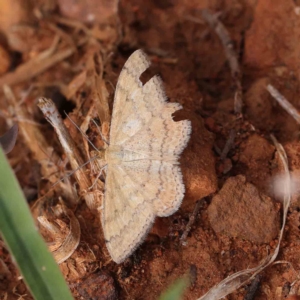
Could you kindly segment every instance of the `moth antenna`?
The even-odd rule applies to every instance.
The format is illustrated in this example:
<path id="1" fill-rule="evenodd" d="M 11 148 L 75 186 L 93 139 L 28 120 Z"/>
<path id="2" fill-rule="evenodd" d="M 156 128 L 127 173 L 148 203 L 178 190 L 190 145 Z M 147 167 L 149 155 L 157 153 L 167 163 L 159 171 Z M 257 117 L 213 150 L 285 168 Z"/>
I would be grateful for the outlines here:
<path id="1" fill-rule="evenodd" d="M 100 128 L 97 124 L 93 118 L 92 120 L 97 128 L 100 135 L 103 141 L 108 145 L 109 145 L 109 143 L 104 137 L 100 129 Z"/>
<path id="2" fill-rule="evenodd" d="M 61 182 L 66 179 L 70 177 L 71 176 L 80 169 L 84 167 L 84 166 L 98 158 L 98 156 L 93 156 L 95 157 L 90 158 L 88 161 L 81 165 L 77 168 L 67 175 L 63 177 L 53 184 L 50 188 L 52 188 L 58 184 L 60 182 Z"/>
<path id="3" fill-rule="evenodd" d="M 99 151 L 95 145 L 91 142 L 87 136 L 75 122 L 70 118 L 66 112 L 64 112 L 68 118 L 72 123 L 80 132 L 87 141 L 94 149 L 94 150 Z"/>
<path id="4" fill-rule="evenodd" d="M 97 176 L 93 183 L 89 188 L 90 191 L 92 188 L 93 188 L 100 177 L 102 173 L 102 172 L 107 166 L 107 164 L 101 168 L 98 175 Z"/>

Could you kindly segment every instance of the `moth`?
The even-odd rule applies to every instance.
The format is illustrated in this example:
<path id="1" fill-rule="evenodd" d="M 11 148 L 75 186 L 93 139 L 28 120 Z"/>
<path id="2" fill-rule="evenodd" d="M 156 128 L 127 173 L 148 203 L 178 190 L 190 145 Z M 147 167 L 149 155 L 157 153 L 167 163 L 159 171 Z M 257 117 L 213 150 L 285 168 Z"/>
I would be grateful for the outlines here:
<path id="1" fill-rule="evenodd" d="M 112 114 L 109 141 L 109 145 L 105 150 L 99 151 L 99 156 L 107 162 L 104 198 L 102 213 L 102 225 L 107 248 L 112 258 L 116 263 L 120 263 L 133 253 L 151 228 L 156 216 L 163 217 L 169 216 L 178 210 L 184 196 L 185 189 L 178 160 L 190 137 L 192 123 L 188 120 L 174 122 L 172 114 L 183 107 L 179 103 L 167 102 L 162 82 L 159 76 L 153 77 L 143 85 L 140 79 L 141 74 L 149 67 L 150 62 L 143 50 L 136 50 L 128 59 L 121 72 L 117 83 Z"/>

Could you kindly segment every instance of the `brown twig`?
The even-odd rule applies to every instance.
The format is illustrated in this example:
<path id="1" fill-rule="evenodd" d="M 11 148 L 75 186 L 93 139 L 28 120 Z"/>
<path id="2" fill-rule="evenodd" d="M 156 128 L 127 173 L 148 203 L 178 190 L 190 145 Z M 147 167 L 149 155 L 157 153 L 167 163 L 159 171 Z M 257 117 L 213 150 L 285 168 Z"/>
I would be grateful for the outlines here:
<path id="1" fill-rule="evenodd" d="M 53 55 L 40 60 L 34 58 L 25 63 L 19 67 L 13 72 L 8 73 L 0 78 L 0 86 L 7 85 L 13 85 L 21 82 L 26 81 L 40 74 L 60 61 L 61 61 L 72 55 L 75 51 L 74 48 L 68 48 L 64 49 Z"/>
<path id="2" fill-rule="evenodd" d="M 227 30 L 223 24 L 218 20 L 217 16 L 212 14 L 206 9 L 201 11 L 202 17 L 210 26 L 216 33 L 220 39 L 224 48 L 226 57 L 228 61 L 231 70 L 231 74 L 235 88 L 234 106 L 234 110 L 236 114 L 242 114 L 242 108 L 243 104 L 242 100 L 242 96 L 241 73 L 238 61 L 238 56 L 235 50 L 234 51 L 234 46 L 229 34 Z"/>
<path id="3" fill-rule="evenodd" d="M 296 121 L 296 122 L 300 124 L 300 115 L 298 111 L 276 88 L 274 88 L 271 84 L 267 85 L 267 89 L 272 96 L 280 105 L 283 109 L 293 117 Z"/>
<path id="4" fill-rule="evenodd" d="M 189 233 L 196 219 L 196 217 L 200 209 L 203 207 L 204 203 L 204 199 L 202 199 L 197 201 L 193 211 L 190 217 L 187 225 L 184 232 L 181 237 L 180 240 L 182 245 L 186 245 L 186 240 Z"/>
<path id="5" fill-rule="evenodd" d="M 224 160 L 227 156 L 228 153 L 232 147 L 233 146 L 236 135 L 236 131 L 235 129 L 231 129 L 229 135 L 228 139 L 227 140 L 220 156 L 220 160 Z"/>

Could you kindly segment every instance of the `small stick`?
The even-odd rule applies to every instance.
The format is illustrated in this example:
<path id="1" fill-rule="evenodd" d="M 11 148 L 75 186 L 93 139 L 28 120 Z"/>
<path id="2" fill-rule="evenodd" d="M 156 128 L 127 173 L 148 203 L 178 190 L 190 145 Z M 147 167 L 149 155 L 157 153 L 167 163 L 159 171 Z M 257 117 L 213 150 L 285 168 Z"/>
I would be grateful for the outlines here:
<path id="1" fill-rule="evenodd" d="M 224 160 L 227 156 L 228 153 L 232 147 L 233 146 L 236 135 L 236 131 L 235 129 L 231 129 L 229 135 L 228 139 L 227 140 L 220 156 L 220 160 Z"/>
<path id="2" fill-rule="evenodd" d="M 186 246 L 186 240 L 189 233 L 196 219 L 196 217 L 199 211 L 203 206 L 204 202 L 204 199 L 202 199 L 197 201 L 193 211 L 190 217 L 187 225 L 184 232 L 181 237 L 180 240 L 182 245 Z"/>
<path id="3" fill-rule="evenodd" d="M 14 71 L 6 74 L 0 78 L 0 86 L 7 85 L 13 85 L 30 79 L 42 73 L 54 65 L 72 55 L 76 51 L 72 48 L 68 48 L 62 50 L 51 56 L 38 60 L 34 58 L 23 64 Z"/>
<path id="4" fill-rule="evenodd" d="M 40 98 L 38 101 L 38 107 L 40 108 L 48 122 L 53 126 L 66 153 L 70 161 L 72 168 L 77 167 L 83 163 L 79 153 L 67 129 L 64 124 L 62 119 L 58 112 L 56 107 L 52 100 L 44 98 Z M 79 162 L 79 165 L 76 164 Z"/>
<path id="5" fill-rule="evenodd" d="M 242 96 L 241 73 L 238 61 L 238 56 L 233 47 L 233 43 L 227 30 L 223 24 L 218 20 L 217 16 L 212 14 L 206 9 L 201 11 L 202 17 L 210 26 L 216 33 L 219 37 L 221 41 L 224 48 L 226 57 L 228 61 L 231 70 L 231 74 L 236 90 L 234 100 L 234 110 L 236 114 L 241 114 L 243 105 L 242 100 Z"/>
<path id="6" fill-rule="evenodd" d="M 267 89 L 272 96 L 280 105 L 280 106 L 296 120 L 296 122 L 300 124 L 300 115 L 296 108 L 275 88 L 272 85 L 268 84 L 267 87 Z"/>

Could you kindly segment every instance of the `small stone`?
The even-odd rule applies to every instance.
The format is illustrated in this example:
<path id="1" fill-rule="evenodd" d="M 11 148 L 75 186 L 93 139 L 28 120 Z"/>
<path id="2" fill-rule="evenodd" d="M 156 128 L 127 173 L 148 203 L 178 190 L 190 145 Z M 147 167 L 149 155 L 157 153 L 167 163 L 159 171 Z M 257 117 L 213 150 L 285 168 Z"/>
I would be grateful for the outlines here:
<path id="1" fill-rule="evenodd" d="M 268 243 L 274 239 L 279 234 L 280 219 L 278 206 L 273 202 L 271 198 L 261 194 L 253 184 L 246 182 L 246 178 L 239 174 L 238 176 L 229 178 L 217 195 L 213 197 L 212 201 L 208 209 L 208 216 L 212 227 L 216 233 L 224 233 L 231 237 L 236 237 L 258 243 Z"/>
<path id="2" fill-rule="evenodd" d="M 85 299 L 102 300 L 113 300 L 118 299 L 117 291 L 115 285 L 113 278 L 108 274 L 105 272 L 102 271 L 92 274 L 80 283 L 77 289 L 79 294 Z"/>

